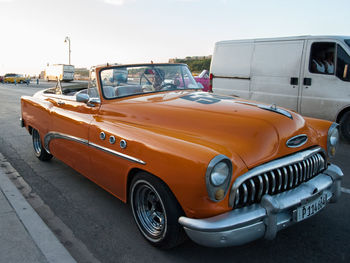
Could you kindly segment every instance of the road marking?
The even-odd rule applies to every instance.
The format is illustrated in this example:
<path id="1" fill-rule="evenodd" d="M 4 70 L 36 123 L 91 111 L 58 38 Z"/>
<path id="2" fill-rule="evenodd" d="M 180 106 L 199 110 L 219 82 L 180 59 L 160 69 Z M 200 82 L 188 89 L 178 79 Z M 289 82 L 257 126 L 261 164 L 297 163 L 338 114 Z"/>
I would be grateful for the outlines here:
<path id="1" fill-rule="evenodd" d="M 342 186 L 341 191 L 344 193 L 350 194 L 350 189 L 344 188 Z"/>

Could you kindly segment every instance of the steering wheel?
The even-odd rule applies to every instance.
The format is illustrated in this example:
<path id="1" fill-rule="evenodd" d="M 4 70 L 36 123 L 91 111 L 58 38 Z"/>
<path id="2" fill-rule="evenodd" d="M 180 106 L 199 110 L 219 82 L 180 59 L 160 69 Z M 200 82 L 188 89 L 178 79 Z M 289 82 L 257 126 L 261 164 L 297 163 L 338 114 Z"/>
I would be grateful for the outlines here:
<path id="1" fill-rule="evenodd" d="M 177 85 L 170 83 L 164 83 L 166 84 L 162 84 L 159 90 L 162 91 L 172 90 L 176 90 L 177 89 Z"/>
<path id="2" fill-rule="evenodd" d="M 140 86 L 142 83 L 142 78 L 145 78 L 147 82 L 148 85 L 151 85 L 152 83 L 147 77 L 145 74 L 146 73 L 143 73 L 140 78 Z"/>

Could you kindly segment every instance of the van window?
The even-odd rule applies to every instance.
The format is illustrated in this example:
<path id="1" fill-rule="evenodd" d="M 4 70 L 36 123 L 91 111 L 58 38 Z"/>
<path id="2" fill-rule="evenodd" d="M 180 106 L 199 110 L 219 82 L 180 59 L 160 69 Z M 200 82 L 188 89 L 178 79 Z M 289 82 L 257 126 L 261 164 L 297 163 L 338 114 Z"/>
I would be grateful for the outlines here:
<path id="1" fill-rule="evenodd" d="M 349 56 L 341 46 L 337 45 L 337 69 L 336 74 L 339 79 L 346 81 L 350 81 L 350 58 Z"/>
<path id="2" fill-rule="evenodd" d="M 334 75 L 335 69 L 335 63 L 334 59 L 335 49 L 335 43 L 331 42 L 316 42 L 312 44 L 311 48 L 309 66 L 309 71 L 312 73 L 321 74 Z"/>
<path id="3" fill-rule="evenodd" d="M 348 40 L 345 40 L 345 42 L 350 48 L 350 39 L 346 39 Z"/>

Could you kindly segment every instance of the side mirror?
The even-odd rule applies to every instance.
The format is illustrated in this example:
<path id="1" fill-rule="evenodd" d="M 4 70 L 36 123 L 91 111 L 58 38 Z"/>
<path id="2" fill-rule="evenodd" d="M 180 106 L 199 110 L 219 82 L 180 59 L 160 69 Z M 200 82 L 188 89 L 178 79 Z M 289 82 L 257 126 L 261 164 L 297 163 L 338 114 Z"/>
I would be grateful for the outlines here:
<path id="1" fill-rule="evenodd" d="M 90 98 L 88 94 L 84 93 L 80 93 L 76 95 L 76 101 L 78 102 L 82 102 L 86 103 L 88 102 Z"/>

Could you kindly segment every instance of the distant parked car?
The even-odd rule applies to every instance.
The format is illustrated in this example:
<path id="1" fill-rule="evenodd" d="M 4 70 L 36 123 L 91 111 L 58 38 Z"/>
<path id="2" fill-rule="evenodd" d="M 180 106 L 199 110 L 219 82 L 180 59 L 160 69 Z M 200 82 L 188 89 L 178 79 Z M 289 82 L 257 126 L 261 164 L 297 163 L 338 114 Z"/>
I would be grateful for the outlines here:
<path id="1" fill-rule="evenodd" d="M 211 90 L 209 88 L 209 72 L 208 70 L 204 70 L 196 77 L 194 77 L 196 82 L 202 84 L 203 88 L 203 91 L 207 91 Z"/>
<path id="2" fill-rule="evenodd" d="M 4 82 L 7 83 L 19 83 L 23 84 L 21 83 L 26 83 L 30 81 L 30 79 L 25 77 L 21 74 L 20 74 L 8 73 L 10 74 L 5 74 L 4 78 Z"/>
<path id="3" fill-rule="evenodd" d="M 3 83 L 4 79 L 4 77 L 2 76 L 0 76 L 0 82 Z"/>

